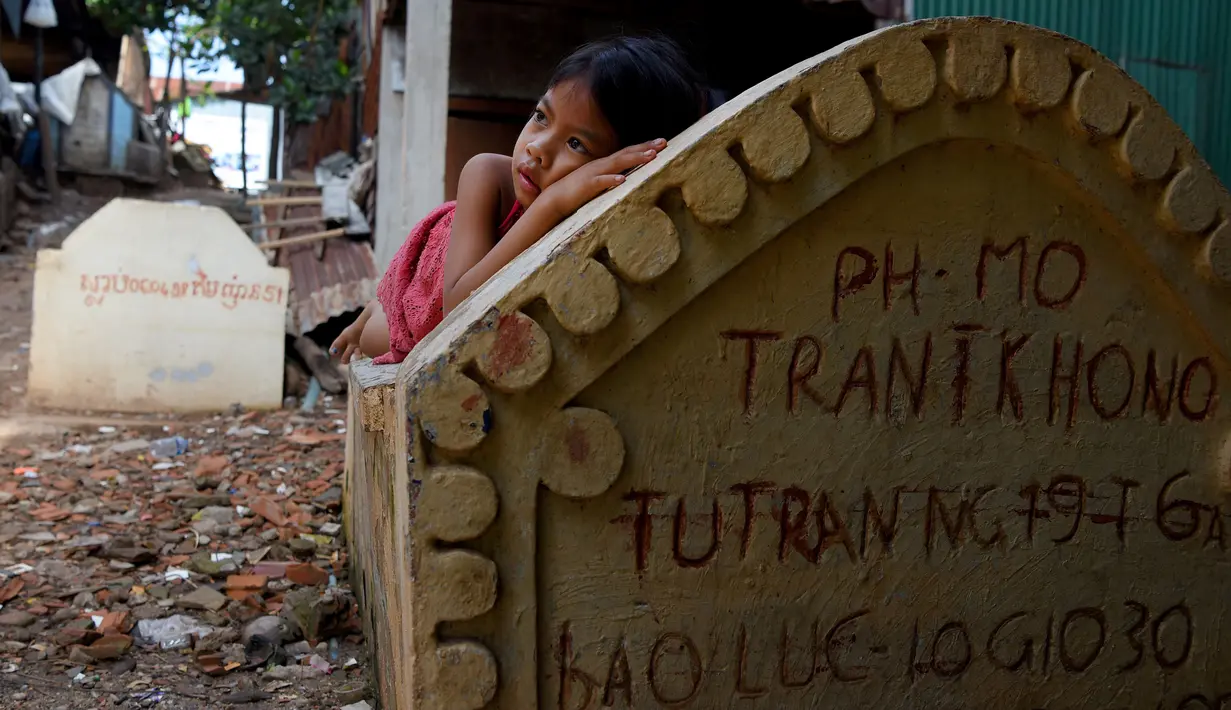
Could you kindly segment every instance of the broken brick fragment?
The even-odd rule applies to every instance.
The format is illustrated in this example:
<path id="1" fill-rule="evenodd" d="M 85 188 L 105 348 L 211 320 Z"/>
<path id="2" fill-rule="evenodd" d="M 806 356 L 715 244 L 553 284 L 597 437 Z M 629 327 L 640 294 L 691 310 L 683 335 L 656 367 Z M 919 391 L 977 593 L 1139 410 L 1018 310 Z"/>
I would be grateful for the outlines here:
<path id="1" fill-rule="evenodd" d="M 317 586 L 325 584 L 328 580 L 329 574 L 324 570 L 312 563 L 302 563 L 300 564 L 291 564 L 286 569 L 286 575 L 288 579 L 297 584 L 308 586 Z"/>
<path id="2" fill-rule="evenodd" d="M 132 647 L 133 641 L 129 635 L 117 634 L 104 635 L 93 642 L 85 650 L 94 660 L 112 660 L 120 657 Z"/>
<path id="3" fill-rule="evenodd" d="M 226 588 L 229 590 L 259 590 L 264 589 L 269 579 L 267 575 L 251 574 L 246 575 L 229 575 L 226 582 Z"/>
<path id="4" fill-rule="evenodd" d="M 132 625 L 129 619 L 129 611 L 112 611 L 104 614 L 102 622 L 98 626 L 98 631 L 105 635 L 116 633 L 126 633 Z"/>
<path id="5" fill-rule="evenodd" d="M 286 525 L 287 521 L 281 504 L 269 499 L 265 497 L 257 497 L 251 503 L 249 507 L 255 513 L 277 527 L 282 527 Z"/>
<path id="6" fill-rule="evenodd" d="M 293 563 L 274 561 L 262 561 L 253 566 L 252 570 L 252 574 L 266 577 L 270 579 L 279 579 L 287 576 L 287 569 Z"/>

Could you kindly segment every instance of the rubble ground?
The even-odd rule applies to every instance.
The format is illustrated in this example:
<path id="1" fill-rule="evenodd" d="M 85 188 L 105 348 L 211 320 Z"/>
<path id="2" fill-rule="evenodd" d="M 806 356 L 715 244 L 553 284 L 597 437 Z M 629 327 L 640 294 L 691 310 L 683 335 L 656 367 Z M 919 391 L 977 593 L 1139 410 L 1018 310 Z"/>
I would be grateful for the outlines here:
<path id="1" fill-rule="evenodd" d="M 25 410 L 22 402 L 28 357 L 30 288 L 34 254 L 0 254 L 0 402 L 8 416 L 0 426 L 0 707 L 54 710 L 85 708 L 342 708 L 363 710 L 373 703 L 357 610 L 347 579 L 346 551 L 340 516 L 346 409 L 344 399 L 324 397 L 315 411 L 232 412 L 202 416 L 117 417 L 106 413 L 80 413 L 56 419 Z M 176 436 L 188 441 L 187 452 L 165 458 L 152 456 L 155 441 Z"/>
<path id="2" fill-rule="evenodd" d="M 0 695 L 30 708 L 128 706 L 218 707 L 220 702 L 255 707 L 293 706 L 334 708 L 364 697 L 360 631 L 353 597 L 346 585 L 346 560 L 339 519 L 344 432 L 340 409 L 327 408 L 317 416 L 292 412 L 250 413 L 185 420 L 162 431 L 104 427 L 23 445 L 10 444 L 0 454 L 5 479 L 0 483 Z M 166 460 L 150 457 L 151 438 L 175 433 L 189 440 L 189 452 Z"/>

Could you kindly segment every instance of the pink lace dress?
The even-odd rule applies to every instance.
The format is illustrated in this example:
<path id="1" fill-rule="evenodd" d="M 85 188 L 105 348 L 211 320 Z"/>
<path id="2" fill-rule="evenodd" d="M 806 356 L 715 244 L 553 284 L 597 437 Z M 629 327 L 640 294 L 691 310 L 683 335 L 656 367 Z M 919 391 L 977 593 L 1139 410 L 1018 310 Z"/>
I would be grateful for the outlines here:
<path id="1" fill-rule="evenodd" d="M 377 297 L 388 323 L 390 351 L 374 359 L 375 364 L 401 363 L 415 345 L 443 320 L 443 272 L 457 202 L 447 202 L 434 210 L 416 225 L 395 256 L 377 288 Z M 503 237 L 525 210 L 517 203 L 499 227 L 498 238 Z"/>

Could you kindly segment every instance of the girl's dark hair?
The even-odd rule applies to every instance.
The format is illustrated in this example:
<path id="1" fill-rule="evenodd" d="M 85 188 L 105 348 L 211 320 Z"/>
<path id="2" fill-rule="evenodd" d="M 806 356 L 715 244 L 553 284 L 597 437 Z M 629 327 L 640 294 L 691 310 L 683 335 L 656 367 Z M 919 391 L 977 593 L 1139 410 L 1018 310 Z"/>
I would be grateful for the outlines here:
<path id="1" fill-rule="evenodd" d="M 579 48 L 559 64 L 549 83 L 549 88 L 573 78 L 585 82 L 595 102 L 614 130 L 621 148 L 659 138 L 670 139 L 696 122 L 707 110 L 708 94 L 700 75 L 689 62 L 680 46 L 665 37 L 622 36 L 591 43 Z"/>

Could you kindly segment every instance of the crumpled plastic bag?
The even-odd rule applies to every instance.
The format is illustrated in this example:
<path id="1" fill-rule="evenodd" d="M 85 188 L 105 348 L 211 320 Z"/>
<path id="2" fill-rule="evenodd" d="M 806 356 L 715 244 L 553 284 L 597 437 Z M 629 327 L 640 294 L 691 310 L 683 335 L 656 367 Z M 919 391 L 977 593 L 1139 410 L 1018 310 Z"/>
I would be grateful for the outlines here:
<path id="1" fill-rule="evenodd" d="M 137 622 L 133 640 L 144 646 L 157 646 L 164 650 L 170 650 L 189 646 L 192 642 L 192 636 L 204 637 L 217 629 L 186 615 L 176 615 L 162 619 L 144 619 Z"/>
<path id="2" fill-rule="evenodd" d="M 17 98 L 16 92 L 6 69 L 0 64 L 0 114 L 19 114 L 24 110 Z"/>

